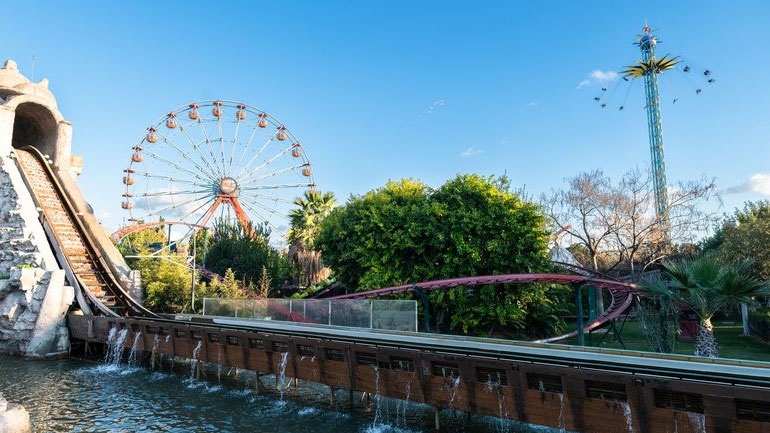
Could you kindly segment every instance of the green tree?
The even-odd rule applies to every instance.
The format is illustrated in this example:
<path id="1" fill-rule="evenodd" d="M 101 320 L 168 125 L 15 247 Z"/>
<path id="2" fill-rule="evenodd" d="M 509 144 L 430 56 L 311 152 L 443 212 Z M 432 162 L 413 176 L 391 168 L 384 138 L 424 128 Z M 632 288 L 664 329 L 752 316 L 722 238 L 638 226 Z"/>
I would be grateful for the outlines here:
<path id="1" fill-rule="evenodd" d="M 140 256 L 148 256 L 167 243 L 167 237 L 162 228 L 147 228 L 131 233 L 121 240 L 118 245 L 118 249 L 123 256 L 130 267 L 136 269 L 138 262 L 143 258 Z"/>
<path id="2" fill-rule="evenodd" d="M 321 221 L 326 218 L 337 203 L 332 192 L 322 193 L 315 190 L 309 190 L 304 193 L 304 198 L 300 197 L 296 198 L 294 204 L 298 207 L 290 213 L 290 226 L 287 236 L 289 244 L 289 258 L 299 268 L 299 286 L 307 286 L 316 284 L 329 276 L 330 270 L 325 267 L 320 252 L 316 250 L 314 245 L 319 229 Z"/>
<path id="3" fill-rule="evenodd" d="M 198 259 L 205 268 L 220 275 L 225 275 L 227 270 L 231 269 L 235 277 L 243 286 L 254 287 L 259 281 L 262 268 L 266 268 L 274 281 L 282 282 L 289 279 L 291 275 L 291 268 L 285 257 L 275 248 L 270 245 L 269 241 L 270 231 L 262 225 L 252 226 L 243 229 L 237 221 L 222 219 L 215 222 L 212 233 L 207 241 L 207 248 L 204 263 L 202 254 Z"/>
<path id="4" fill-rule="evenodd" d="M 235 299 L 246 297 L 246 291 L 242 284 L 241 284 L 236 280 L 234 270 L 227 268 L 221 280 L 217 279 L 212 279 L 209 283 L 208 293 L 209 297 L 215 297 Z"/>
<path id="5" fill-rule="evenodd" d="M 137 267 L 141 272 L 142 280 L 146 293 L 146 304 L 149 309 L 156 312 L 175 313 L 190 311 L 191 295 L 191 287 L 193 275 L 188 263 L 184 257 L 170 257 L 166 258 L 151 258 L 143 259 L 137 263 Z M 204 292 L 205 288 L 196 281 L 196 292 Z"/>
<path id="6" fill-rule="evenodd" d="M 265 266 L 264 268 L 263 266 L 261 275 L 258 283 L 256 296 L 260 298 L 268 298 L 270 293 L 271 285 L 272 280 Z"/>
<path id="7" fill-rule="evenodd" d="M 436 217 L 428 211 L 428 187 L 420 182 L 405 179 L 397 182 L 390 182 L 380 189 L 368 193 L 363 196 L 352 196 L 344 206 L 334 209 L 322 223 L 316 243 L 324 255 L 324 260 L 330 265 L 341 282 L 349 287 L 363 290 L 420 281 L 430 277 L 433 268 L 427 267 L 422 254 L 427 252 L 431 258 L 438 256 L 438 251 L 428 252 L 432 241 L 432 229 L 438 224 L 429 220 Z"/>
<path id="8" fill-rule="evenodd" d="M 759 277 L 765 279 L 770 279 L 770 201 L 746 202 L 743 209 L 736 210 L 733 215 L 724 219 L 719 227 L 713 235 L 702 243 L 703 252 L 712 252 L 727 262 L 749 259 L 754 261 Z"/>
<path id="9" fill-rule="evenodd" d="M 770 294 L 770 286 L 756 277 L 752 272 L 753 263 L 748 260 L 730 264 L 722 264 L 711 255 L 705 255 L 691 260 L 680 260 L 662 263 L 667 278 L 643 283 L 641 288 L 664 305 L 690 309 L 699 316 L 699 330 L 695 351 L 695 356 L 718 357 L 718 350 L 714 335 L 711 320 L 717 311 L 734 308 L 742 303 L 754 304 L 754 297 Z"/>
<path id="10" fill-rule="evenodd" d="M 498 187 L 507 179 L 485 178 L 475 175 L 459 175 L 435 190 L 418 181 L 406 179 L 388 183 L 384 187 L 361 196 L 354 196 L 343 206 L 336 208 L 322 223 L 316 244 L 324 254 L 324 258 L 344 285 L 361 290 L 453 277 L 513 273 L 542 272 L 552 269 L 546 253 L 547 241 L 544 215 L 535 204 L 520 200 L 518 196 Z M 430 292 L 431 305 L 436 309 L 436 325 L 454 331 L 479 334 L 488 334 L 502 327 L 523 335 L 536 328 L 536 324 L 552 323 L 554 303 L 550 302 L 551 287 L 542 285 L 511 287 L 501 286 L 472 289 L 462 287 Z"/>
<path id="11" fill-rule="evenodd" d="M 168 313 L 176 313 L 191 310 L 191 284 L 196 284 L 196 292 L 205 292 L 205 286 L 200 284 L 196 277 L 193 283 L 193 275 L 186 255 L 172 251 L 168 248 L 163 249 L 167 243 L 167 237 L 162 228 L 147 228 L 133 233 L 124 238 L 118 246 L 119 250 L 124 256 L 128 265 L 133 269 L 140 271 L 141 279 L 145 294 L 145 304 L 152 311 Z"/>

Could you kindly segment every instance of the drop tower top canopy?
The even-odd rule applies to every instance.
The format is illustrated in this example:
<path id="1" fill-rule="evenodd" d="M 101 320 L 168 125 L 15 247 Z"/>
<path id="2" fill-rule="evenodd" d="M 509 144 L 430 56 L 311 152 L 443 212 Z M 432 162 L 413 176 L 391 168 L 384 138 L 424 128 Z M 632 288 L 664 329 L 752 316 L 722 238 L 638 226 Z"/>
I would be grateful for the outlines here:
<path id="1" fill-rule="evenodd" d="M 652 49 L 656 46 L 657 42 L 657 37 L 652 33 L 652 29 L 646 24 L 642 27 L 642 33 L 639 37 L 637 44 L 642 51 L 648 51 Z"/>

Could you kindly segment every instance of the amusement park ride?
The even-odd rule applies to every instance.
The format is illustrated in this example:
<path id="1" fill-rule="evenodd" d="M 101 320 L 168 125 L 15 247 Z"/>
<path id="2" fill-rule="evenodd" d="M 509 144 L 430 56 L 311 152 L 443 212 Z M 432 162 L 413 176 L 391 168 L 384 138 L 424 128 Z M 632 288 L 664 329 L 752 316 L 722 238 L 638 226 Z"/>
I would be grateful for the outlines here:
<path id="1" fill-rule="evenodd" d="M 642 53 L 642 59 L 622 71 L 622 78 L 625 83 L 633 79 L 642 78 L 644 82 L 644 86 L 651 157 L 651 168 L 655 198 L 655 207 L 657 216 L 662 219 L 664 223 L 668 221 L 668 201 L 663 144 L 658 76 L 664 72 L 682 66 L 681 71 L 686 74 L 691 73 L 695 67 L 683 61 L 681 56 L 670 57 L 666 55 L 658 58 L 655 53 L 655 49 L 659 41 L 651 28 L 645 23 L 636 43 Z M 593 97 L 603 109 L 607 107 L 607 87 L 602 87 L 602 96 Z M 708 85 L 716 82 L 710 70 L 702 69 L 702 78 Z M 695 94 L 700 95 L 702 91 L 702 86 L 696 86 Z M 617 109 L 624 110 L 625 100 Z M 671 103 L 676 103 L 679 98 L 674 98 Z"/>
<path id="2" fill-rule="evenodd" d="M 115 232 L 112 237 L 117 241 L 135 230 L 161 225 L 187 226 L 183 239 L 209 225 L 216 216 L 236 219 L 245 230 L 250 230 L 252 222 L 266 225 L 276 236 L 281 236 L 287 227 L 289 210 L 294 198 L 314 185 L 310 162 L 302 145 L 284 125 L 265 112 L 241 103 L 216 100 L 193 103 L 171 111 L 148 128 L 146 134 L 132 149 L 128 167 L 124 171 L 123 182 L 125 190 L 121 207 L 129 212 L 130 225 Z"/>

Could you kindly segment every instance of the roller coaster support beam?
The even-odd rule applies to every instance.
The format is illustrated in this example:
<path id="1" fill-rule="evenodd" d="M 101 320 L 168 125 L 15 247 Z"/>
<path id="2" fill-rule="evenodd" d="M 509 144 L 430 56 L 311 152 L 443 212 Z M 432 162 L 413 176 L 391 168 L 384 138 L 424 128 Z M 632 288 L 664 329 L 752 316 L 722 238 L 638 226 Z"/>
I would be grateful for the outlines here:
<path id="1" fill-rule="evenodd" d="M 597 307 L 596 302 L 597 298 L 596 294 L 600 289 L 596 288 L 592 286 L 586 286 L 588 294 L 588 305 L 589 309 L 588 314 L 588 320 L 590 324 L 595 321 L 597 317 Z"/>
<path id="2" fill-rule="evenodd" d="M 583 304 L 582 285 L 577 285 L 575 293 L 575 302 L 577 309 L 576 321 L 577 331 L 577 344 L 580 346 L 585 346 L 584 331 Z M 589 294 L 593 291 L 589 290 Z"/>

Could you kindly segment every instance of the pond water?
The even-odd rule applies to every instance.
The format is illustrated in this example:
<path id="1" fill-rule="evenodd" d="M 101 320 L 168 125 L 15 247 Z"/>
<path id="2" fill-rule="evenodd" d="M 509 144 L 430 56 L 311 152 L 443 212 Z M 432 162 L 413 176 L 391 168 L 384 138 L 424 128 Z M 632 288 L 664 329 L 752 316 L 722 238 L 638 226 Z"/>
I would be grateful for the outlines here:
<path id="1" fill-rule="evenodd" d="M 11 402 L 23 404 L 29 411 L 34 432 L 162 432 L 185 433 L 189 432 L 372 433 L 386 433 L 433 432 L 433 413 L 432 407 L 372 396 L 370 410 L 366 410 L 357 392 L 353 408 L 349 406 L 348 391 L 338 391 L 338 408 L 332 408 L 328 388 L 315 384 L 302 382 L 299 387 L 289 387 L 282 394 L 273 389 L 258 395 L 251 387 L 219 383 L 217 374 L 208 374 L 209 380 L 193 379 L 187 374 L 153 371 L 143 367 L 131 367 L 125 364 L 94 364 L 77 360 L 31 361 L 0 355 L 0 392 Z M 463 414 L 445 410 L 440 415 L 445 432 L 547 432 L 556 430 L 517 423 L 489 417 L 474 417 L 468 420 Z M 273 377 L 264 377 L 263 382 L 270 387 L 276 382 Z"/>

